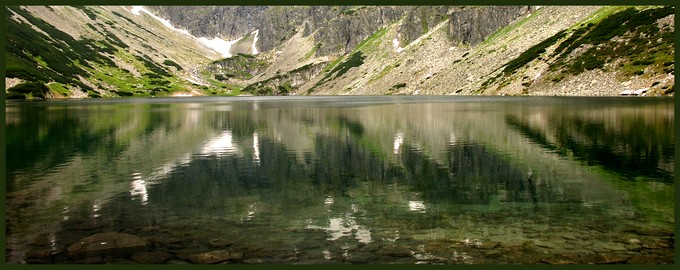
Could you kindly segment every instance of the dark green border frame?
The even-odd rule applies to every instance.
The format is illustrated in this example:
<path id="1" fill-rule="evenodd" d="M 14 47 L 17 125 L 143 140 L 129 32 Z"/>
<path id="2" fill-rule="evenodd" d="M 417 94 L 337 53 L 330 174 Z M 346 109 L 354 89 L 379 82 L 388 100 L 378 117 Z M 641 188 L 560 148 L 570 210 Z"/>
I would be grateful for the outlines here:
<path id="1" fill-rule="evenodd" d="M 196 1 L 180 0 L 99 0 L 94 2 L 82 0 L 60 0 L 56 1 L 40 0 L 6 0 L 4 5 L 66 5 L 70 4 L 91 5 L 237 5 L 531 5 L 675 5 L 676 1 L 670 0 L 645 0 L 641 1 L 629 0 L 612 1 L 592 0 L 550 0 L 546 1 L 526 0 L 415 0 L 357 0 L 353 1 L 343 0 L 259 0 L 252 1 L 242 0 L 200 0 Z M 273 267 L 277 269 L 317 269 L 321 267 L 325 269 L 383 269 L 444 268 L 482 269 L 627 269 L 676 269 L 676 265 L 584 265 L 562 266 L 538 265 L 457 265 L 441 266 L 407 265 L 330 265 L 314 266 L 292 265 L 187 265 L 183 266 L 167 265 L 110 265 L 104 266 L 82 265 L 51 265 L 47 266 L 31 265 L 10 265 L 5 263 L 5 234 L 0 239 L 0 255 L 3 259 L 0 264 L 3 269 L 41 269 L 45 267 L 52 269 L 86 269 L 99 268 L 138 269 L 199 268 L 206 269 L 217 267 L 224 267 L 242 269 L 269 269 Z M 6 190 L 5 179 L 6 175 L 5 120 L 5 96 L 4 91 L 0 95 L 2 106 L 0 133 L 0 177 L 3 181 L 0 191 L 4 203 L 0 205 L 1 215 L 4 221 L 5 198 Z M 0 75 L 5 76 L 5 58 L 0 57 Z M 6 9 L 2 10 L 4 18 L 0 22 L 0 29 L 6 30 Z M 675 261 L 678 265 L 680 249 L 675 244 Z M 680 190 L 676 184 L 675 189 L 676 206 L 680 194 Z M 680 126 L 675 118 L 675 134 L 680 134 Z M 0 49 L 5 50 L 5 41 L 4 36 L 0 41 Z M 675 106 L 675 112 L 680 111 L 680 104 L 676 99 Z M 678 67 L 679 55 L 675 54 L 675 67 Z M 677 224 L 680 219 L 676 208 L 675 220 Z M 680 149 L 675 148 L 675 157 L 680 156 Z M 0 224 L 0 230 L 5 231 L 5 223 Z M 675 36 L 677 42 L 679 35 L 676 31 Z M 676 15 L 676 25 L 679 20 Z M 3 80 L 2 87 L 6 86 Z M 676 162 L 676 172 L 678 166 Z"/>

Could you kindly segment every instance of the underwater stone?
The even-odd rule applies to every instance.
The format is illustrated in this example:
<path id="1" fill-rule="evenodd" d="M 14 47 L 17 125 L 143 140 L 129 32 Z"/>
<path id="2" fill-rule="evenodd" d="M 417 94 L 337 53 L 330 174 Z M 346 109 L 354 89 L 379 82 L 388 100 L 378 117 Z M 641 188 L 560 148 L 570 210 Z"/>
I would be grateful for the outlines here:
<path id="1" fill-rule="evenodd" d="M 217 250 L 215 251 L 207 252 L 203 253 L 195 254 L 187 256 L 187 258 L 194 263 L 201 264 L 212 264 L 222 262 L 231 259 L 229 251 L 225 250 Z"/>
<path id="2" fill-rule="evenodd" d="M 147 250 L 149 246 L 148 242 L 134 235 L 123 233 L 110 232 L 106 233 L 100 233 L 84 238 L 68 247 L 69 256 L 75 258 L 84 258 L 101 256 L 124 257 L 130 257 L 135 253 Z"/>
<path id="3" fill-rule="evenodd" d="M 173 258 L 174 256 L 166 252 L 156 251 L 152 252 L 141 252 L 135 253 L 132 257 L 133 260 L 139 263 L 146 264 L 157 264 L 164 263 L 169 260 Z"/>

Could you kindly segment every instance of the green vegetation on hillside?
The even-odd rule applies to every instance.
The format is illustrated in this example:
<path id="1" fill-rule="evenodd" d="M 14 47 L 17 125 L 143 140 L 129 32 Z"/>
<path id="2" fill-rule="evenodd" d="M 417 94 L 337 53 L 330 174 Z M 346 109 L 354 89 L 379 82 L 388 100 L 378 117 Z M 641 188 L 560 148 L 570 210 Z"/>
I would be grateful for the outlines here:
<path id="1" fill-rule="evenodd" d="M 545 52 L 547 48 L 553 45 L 560 39 L 565 35 L 564 31 L 560 31 L 554 35 L 538 44 L 530 48 L 521 54 L 516 58 L 507 63 L 503 71 L 504 75 L 508 75 L 514 72 L 519 68 L 527 64 L 538 57 Z"/>
<path id="2" fill-rule="evenodd" d="M 388 29 L 387 27 L 384 27 L 378 30 L 370 36 L 361 41 L 355 48 L 353 51 L 356 52 L 361 50 L 362 51 L 368 52 L 377 49 L 376 45 L 377 47 L 381 42 L 382 37 L 386 34 Z"/>
<path id="3" fill-rule="evenodd" d="M 90 40 L 77 41 L 67 34 L 40 19 L 36 18 L 26 11 L 19 7 L 5 7 L 10 11 L 20 15 L 37 28 L 49 35 L 49 36 L 35 30 L 27 23 L 15 21 L 8 16 L 6 18 L 7 29 L 6 36 L 6 77 L 22 79 L 28 81 L 45 83 L 51 81 L 75 85 L 87 90 L 91 89 L 75 78 L 79 76 L 88 77 L 88 72 L 83 68 L 92 68 L 87 62 L 93 62 L 105 65 L 115 65 L 111 60 L 98 54 L 93 48 L 100 47 Z"/>
<path id="4" fill-rule="evenodd" d="M 332 75 L 334 74 L 333 79 L 340 77 L 345 74 L 348 70 L 354 67 L 357 67 L 363 64 L 364 62 L 365 57 L 363 56 L 362 52 L 358 51 L 350 55 L 347 60 L 343 62 L 328 73 L 324 79 L 328 78 Z"/>
<path id="5" fill-rule="evenodd" d="M 267 79 L 251 84 L 243 88 L 241 91 L 260 96 L 271 95 L 287 95 L 290 93 L 295 91 L 298 87 L 293 87 L 289 81 L 281 75 L 279 74 Z M 274 82 L 278 81 L 278 83 Z"/>
<path id="6" fill-rule="evenodd" d="M 616 64 L 615 70 L 621 70 L 623 76 L 633 76 L 645 74 L 645 70 L 658 74 L 663 73 L 672 73 L 674 60 L 674 32 L 672 26 L 664 26 L 661 30 L 657 21 L 674 13 L 674 7 L 662 7 L 642 10 L 634 8 L 629 8 L 621 10 L 605 8 L 598 15 L 571 29 L 571 32 L 561 31 L 530 48 L 514 59 L 505 64 L 502 72 L 482 83 L 482 89 L 487 87 L 501 78 L 507 78 L 532 61 L 538 58 L 545 60 L 550 64 L 551 80 L 557 82 L 569 75 L 577 75 L 587 70 L 604 69 L 606 64 L 611 63 Z M 546 50 L 556 44 L 554 51 L 549 55 L 545 54 Z M 508 82 L 500 82 L 502 86 Z"/>
<path id="7" fill-rule="evenodd" d="M 38 98 L 45 98 L 45 94 L 50 91 L 44 84 L 37 82 L 30 82 L 26 83 L 22 83 L 8 89 L 7 99 L 26 99 L 31 97 Z"/>
<path id="8" fill-rule="evenodd" d="M 85 6 L 73 6 L 73 7 L 78 9 L 82 11 L 92 20 L 96 20 L 97 16 L 95 12 L 91 9 Z"/>
<path id="9" fill-rule="evenodd" d="M 329 81 L 340 77 L 352 68 L 360 66 L 364 63 L 365 55 L 364 57 L 361 51 L 356 51 L 350 55 L 347 59 L 336 66 L 331 70 L 319 81 L 315 85 L 315 86 L 309 89 L 308 93 L 314 92 L 315 88 Z"/>
<path id="10" fill-rule="evenodd" d="M 324 68 L 323 72 L 327 74 L 311 88 L 307 92 L 312 93 L 319 86 L 329 81 L 340 77 L 352 68 L 360 66 L 363 64 L 366 57 L 362 54 L 365 52 L 369 52 L 377 50 L 377 46 L 381 43 L 382 37 L 386 34 L 388 29 L 387 27 L 383 27 L 368 37 L 361 41 L 347 57 L 340 57 Z"/>
<path id="11" fill-rule="evenodd" d="M 175 67 L 178 71 L 182 71 L 183 69 L 180 65 L 173 61 L 168 59 L 164 60 L 163 64 L 167 66 L 171 66 Z"/>
<path id="12" fill-rule="evenodd" d="M 106 19 L 95 9 L 87 7 L 75 7 L 90 17 L 94 22 L 85 24 L 86 28 L 101 36 L 93 39 L 90 34 L 77 39 L 37 17 L 22 7 L 6 7 L 8 13 L 24 18 L 20 20 L 6 16 L 7 29 L 6 36 L 7 43 L 5 57 L 7 78 L 17 78 L 32 84 L 25 85 L 41 91 L 19 92 L 20 89 L 7 90 L 9 98 L 44 98 L 47 92 L 51 93 L 50 97 L 67 97 L 74 88 L 87 93 L 91 97 L 114 96 L 142 96 L 167 95 L 174 91 L 184 91 L 183 83 L 164 66 L 173 66 L 179 71 L 183 70 L 180 65 L 169 59 L 158 63 L 149 56 L 137 50 L 130 51 L 130 47 L 109 29 L 118 29 L 113 21 L 100 22 Z M 133 67 L 141 76 L 132 74 L 130 70 L 122 67 L 114 61 Z M 47 85 L 47 91 L 43 92 L 37 85 Z M 126 18 L 119 14 L 115 15 Z"/>
<path id="13" fill-rule="evenodd" d="M 667 64 L 674 61 L 674 32 L 669 26 L 661 30 L 655 21 L 675 13 L 673 7 L 664 7 L 644 10 L 638 10 L 634 8 L 629 8 L 606 17 L 596 24 L 589 24 L 575 31 L 572 36 L 560 45 L 553 54 L 558 60 L 550 67 L 553 71 L 561 69 L 570 74 L 575 75 L 587 70 L 602 69 L 606 63 L 621 60 L 619 65 L 627 76 L 641 75 L 649 65 L 658 72 L 667 73 L 671 71 Z M 571 55 L 580 48 L 585 51 Z"/>

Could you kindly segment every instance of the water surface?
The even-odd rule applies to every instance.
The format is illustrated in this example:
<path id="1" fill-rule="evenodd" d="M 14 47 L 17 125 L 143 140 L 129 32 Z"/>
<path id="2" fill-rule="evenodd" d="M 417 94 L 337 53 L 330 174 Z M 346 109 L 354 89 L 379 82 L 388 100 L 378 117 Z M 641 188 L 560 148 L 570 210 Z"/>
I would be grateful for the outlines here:
<path id="1" fill-rule="evenodd" d="M 242 258 L 229 261 L 239 263 L 426 263 L 430 264 L 539 263 L 673 263 L 674 224 L 674 98 L 566 98 L 432 97 L 278 97 L 135 99 L 28 102 L 8 102 L 6 107 L 7 155 L 7 262 L 12 263 L 76 263 L 64 249 L 82 238 L 101 232 L 126 232 L 149 240 L 153 251 L 170 253 L 169 263 L 186 262 L 186 255 L 216 250 L 242 253 Z M 130 258 L 102 258 L 104 262 L 130 262 Z"/>

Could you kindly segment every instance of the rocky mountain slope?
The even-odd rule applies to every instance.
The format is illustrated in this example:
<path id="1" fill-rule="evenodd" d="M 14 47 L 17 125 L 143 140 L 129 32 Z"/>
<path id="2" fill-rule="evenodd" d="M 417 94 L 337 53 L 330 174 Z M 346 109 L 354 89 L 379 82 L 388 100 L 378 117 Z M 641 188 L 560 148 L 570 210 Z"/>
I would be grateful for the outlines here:
<path id="1" fill-rule="evenodd" d="M 477 7 L 451 6 L 239 6 L 198 6 L 124 7 L 106 6 L 66 7 L 29 6 L 25 7 L 7 7 L 6 89 L 8 98 L 35 98 L 196 95 L 357 95 L 416 94 L 513 95 L 672 95 L 674 90 L 674 7 L 485 6 Z"/>

